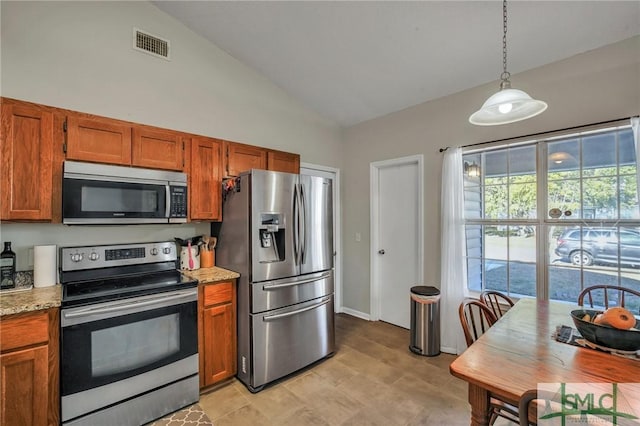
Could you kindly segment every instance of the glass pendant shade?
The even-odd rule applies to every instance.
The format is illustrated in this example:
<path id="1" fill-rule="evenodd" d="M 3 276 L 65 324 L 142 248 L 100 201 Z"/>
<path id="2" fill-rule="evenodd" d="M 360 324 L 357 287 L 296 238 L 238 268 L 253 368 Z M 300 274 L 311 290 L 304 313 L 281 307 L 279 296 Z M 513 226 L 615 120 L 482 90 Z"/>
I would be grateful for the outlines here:
<path id="1" fill-rule="evenodd" d="M 507 70 L 507 0 L 503 0 L 503 50 L 503 71 L 500 77 L 500 90 L 485 101 L 481 108 L 469 117 L 469 122 L 474 125 L 485 126 L 499 125 L 511 123 L 527 119 L 538 115 L 547 109 L 547 104 L 543 101 L 533 99 L 525 92 L 521 90 L 511 88 L 510 74 Z"/>
<path id="2" fill-rule="evenodd" d="M 525 92 L 517 89 L 505 88 L 499 91 L 487 99 L 480 109 L 474 113 L 469 118 L 469 122 L 475 125 L 486 126 L 508 124 L 533 117 L 541 113 L 547 109 L 547 104 L 543 101 L 533 99 Z"/>

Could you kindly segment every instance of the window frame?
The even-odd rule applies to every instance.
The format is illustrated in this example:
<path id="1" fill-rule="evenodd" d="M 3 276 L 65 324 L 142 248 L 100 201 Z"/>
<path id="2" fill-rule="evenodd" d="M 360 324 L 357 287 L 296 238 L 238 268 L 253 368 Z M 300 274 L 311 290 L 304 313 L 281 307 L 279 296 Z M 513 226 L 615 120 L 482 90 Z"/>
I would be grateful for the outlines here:
<path id="1" fill-rule="evenodd" d="M 549 300 L 550 244 L 552 240 L 549 232 L 556 227 L 567 227 L 580 226 L 584 228 L 580 232 L 584 233 L 587 227 L 617 227 L 618 248 L 620 256 L 620 233 L 624 227 L 640 227 L 640 219 L 621 219 L 620 188 L 616 189 L 616 212 L 618 219 L 587 218 L 579 217 L 570 219 L 549 217 L 549 181 L 548 152 L 550 143 L 575 138 L 579 140 L 581 151 L 584 137 L 612 132 L 616 132 L 616 146 L 619 147 L 619 132 L 631 128 L 629 120 L 625 119 L 615 123 L 586 126 L 568 131 L 549 132 L 534 139 L 525 137 L 463 147 L 462 151 L 463 161 L 468 161 L 469 155 L 480 154 L 480 168 L 481 172 L 479 184 L 481 203 L 484 199 L 484 174 L 485 166 L 483 153 L 527 146 L 534 146 L 536 154 L 536 219 L 484 219 L 484 207 L 480 207 L 480 217 L 464 218 L 465 229 L 469 226 L 478 226 L 483 230 L 485 226 L 533 226 L 536 230 L 535 238 L 536 298 Z M 481 231 L 481 254 L 479 258 L 481 262 L 483 275 L 485 270 L 485 234 Z M 584 180 L 589 177 L 583 173 L 583 162 L 580 158 L 578 176 L 581 194 Z M 619 149 L 616 149 L 616 172 L 614 176 L 618 179 L 622 176 Z M 507 239 L 507 257 L 505 261 L 508 265 L 513 261 L 509 259 L 509 239 Z M 580 286 L 584 285 L 584 270 L 581 266 L 580 271 L 581 281 Z M 468 282 L 466 291 L 473 295 L 479 292 L 470 288 Z M 618 263 L 617 276 L 619 282 L 621 274 L 620 263 Z M 636 168 L 640 162 L 640 153 L 636 153 Z M 640 187 L 637 187 L 637 200 L 640 205 Z M 481 280 L 481 291 L 485 289 L 484 276 Z M 580 217 L 584 214 L 581 196 Z M 465 259 L 467 266 L 470 258 L 467 252 Z M 509 269 L 507 265 L 507 279 L 509 280 Z M 509 202 L 506 207 L 509 214 Z M 467 186 L 462 189 L 466 192 Z"/>

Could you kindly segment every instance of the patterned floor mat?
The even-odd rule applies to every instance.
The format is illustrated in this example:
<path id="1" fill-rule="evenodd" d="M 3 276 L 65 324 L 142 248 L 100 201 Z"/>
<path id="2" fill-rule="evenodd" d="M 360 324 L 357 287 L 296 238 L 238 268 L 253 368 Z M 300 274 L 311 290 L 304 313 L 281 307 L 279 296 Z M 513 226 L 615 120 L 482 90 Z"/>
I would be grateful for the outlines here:
<path id="1" fill-rule="evenodd" d="M 206 414 L 198 404 L 194 404 L 181 410 L 177 411 L 151 423 L 146 426 L 212 426 L 213 424 Z"/>

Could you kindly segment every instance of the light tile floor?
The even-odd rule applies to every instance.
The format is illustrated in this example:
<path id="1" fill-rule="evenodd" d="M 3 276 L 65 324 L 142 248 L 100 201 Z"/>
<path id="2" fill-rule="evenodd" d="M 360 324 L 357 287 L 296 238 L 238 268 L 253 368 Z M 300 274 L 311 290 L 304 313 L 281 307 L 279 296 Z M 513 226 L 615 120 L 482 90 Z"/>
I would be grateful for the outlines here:
<path id="1" fill-rule="evenodd" d="M 274 384 L 255 394 L 250 393 L 241 382 L 233 379 L 211 392 L 200 396 L 200 405 L 217 426 L 232 425 L 297 425 L 470 425 L 470 415 L 466 383 L 452 376 L 447 369 L 455 357 L 446 353 L 433 358 L 416 355 L 408 351 L 409 331 L 383 322 L 370 322 L 340 313 L 336 317 L 336 355 Z M 501 419 L 495 425 L 507 425 L 512 424 Z"/>

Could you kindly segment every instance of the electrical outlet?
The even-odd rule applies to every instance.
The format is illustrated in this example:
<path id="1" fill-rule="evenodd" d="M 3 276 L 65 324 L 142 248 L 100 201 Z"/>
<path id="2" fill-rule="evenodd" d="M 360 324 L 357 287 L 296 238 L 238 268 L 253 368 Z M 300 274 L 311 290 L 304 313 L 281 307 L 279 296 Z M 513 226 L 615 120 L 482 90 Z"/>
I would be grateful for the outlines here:
<path id="1" fill-rule="evenodd" d="M 357 232 L 355 234 L 355 241 L 357 242 L 361 242 L 361 233 Z"/>
<path id="2" fill-rule="evenodd" d="M 33 247 L 27 249 L 27 267 L 33 267 L 34 265 L 34 251 Z"/>

